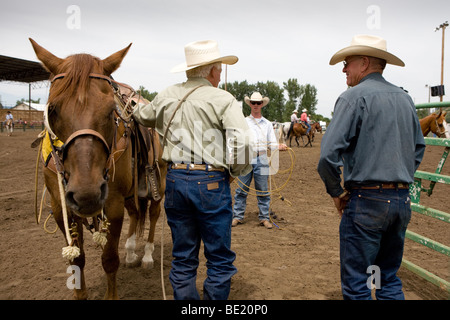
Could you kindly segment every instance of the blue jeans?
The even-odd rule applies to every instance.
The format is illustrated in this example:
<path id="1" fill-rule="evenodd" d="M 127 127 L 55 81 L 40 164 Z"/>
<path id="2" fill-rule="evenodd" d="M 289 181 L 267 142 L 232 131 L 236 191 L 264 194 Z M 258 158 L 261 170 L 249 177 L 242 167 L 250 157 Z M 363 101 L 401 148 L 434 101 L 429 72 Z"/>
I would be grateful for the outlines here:
<path id="1" fill-rule="evenodd" d="M 306 121 L 302 122 L 308 127 L 306 134 L 310 134 L 309 133 L 311 129 L 311 125 Z"/>
<path id="2" fill-rule="evenodd" d="M 406 229 L 411 217 L 410 199 L 408 189 L 390 189 L 376 190 L 356 189 L 351 192 L 350 200 L 344 212 L 340 225 L 340 255 L 342 292 L 344 299 L 362 299 L 371 300 L 371 289 L 367 286 L 372 273 L 367 271 L 369 267 L 376 266 L 379 271 L 374 273 L 372 277 L 379 285 L 376 290 L 377 299 L 388 299 L 403 300 L 402 283 L 396 274 L 401 264 L 403 253 L 405 235 Z"/>
<path id="3" fill-rule="evenodd" d="M 199 252 L 201 240 L 204 244 L 204 253 L 206 258 L 207 274 L 203 287 L 204 299 L 227 300 L 230 291 L 231 277 L 238 271 L 233 264 L 236 255 L 231 249 L 231 238 L 232 204 L 228 172 L 177 170 L 169 169 L 166 180 L 165 201 L 165 209 L 172 234 L 173 246 L 172 252 L 173 256 L 172 267 L 169 277 L 174 291 L 174 300 L 195 300 L 200 298 L 196 286 L 197 269 L 199 262 Z"/>
<path id="4" fill-rule="evenodd" d="M 235 201 L 233 209 L 233 219 L 243 220 L 246 207 L 246 202 L 249 188 L 246 186 L 250 186 L 253 177 L 255 181 L 255 189 L 263 192 L 257 192 L 257 197 L 259 212 L 259 220 L 269 220 L 270 197 L 268 191 L 268 184 L 269 168 L 267 155 L 262 155 L 254 159 L 252 164 L 253 170 L 248 174 L 244 176 L 240 176 L 238 183 L 239 186 L 236 190 L 234 199 Z"/>

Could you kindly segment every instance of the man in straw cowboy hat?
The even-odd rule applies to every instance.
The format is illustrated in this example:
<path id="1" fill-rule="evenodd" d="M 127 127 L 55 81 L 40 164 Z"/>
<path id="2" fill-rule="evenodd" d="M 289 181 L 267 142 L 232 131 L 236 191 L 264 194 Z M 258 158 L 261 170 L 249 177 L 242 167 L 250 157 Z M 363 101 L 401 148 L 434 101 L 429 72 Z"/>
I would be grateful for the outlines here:
<path id="1" fill-rule="evenodd" d="M 234 265 L 235 253 L 230 249 L 231 243 L 232 203 L 230 188 L 230 180 L 251 170 L 250 160 L 248 156 L 251 152 L 251 141 L 245 135 L 249 128 L 236 99 L 229 93 L 217 88 L 220 81 L 222 63 L 233 65 L 239 60 L 236 56 L 220 56 L 217 41 L 208 40 L 189 43 L 185 47 L 186 62 L 173 68 L 172 73 L 185 71 L 188 78 L 186 82 L 171 86 L 159 93 L 150 104 L 137 106 L 134 112 L 135 119 L 143 125 L 156 128 L 164 147 L 163 158 L 168 164 L 165 197 L 165 209 L 173 240 L 173 256 L 172 267 L 169 278 L 173 287 L 175 299 L 200 299 L 199 294 L 196 288 L 196 281 L 200 244 L 203 240 L 205 255 L 207 259 L 207 276 L 203 287 L 204 299 L 227 299 L 230 291 L 231 277 L 237 272 Z"/>
<path id="2" fill-rule="evenodd" d="M 254 157 L 252 161 L 252 171 L 239 177 L 238 186 L 235 195 L 235 201 L 233 209 L 233 216 L 232 227 L 242 223 L 246 207 L 246 202 L 250 184 L 253 178 L 254 178 L 257 195 L 260 225 L 265 227 L 271 230 L 272 226 L 269 215 L 270 201 L 270 195 L 268 191 L 269 163 L 269 158 L 267 154 L 268 149 L 274 150 L 279 148 L 286 151 L 287 147 L 283 144 L 278 144 L 271 122 L 262 116 L 261 109 L 269 103 L 269 97 L 264 97 L 258 92 L 254 92 L 249 99 L 248 95 L 243 99 L 251 108 L 251 115 L 246 118 L 250 131 L 254 138 L 254 144 L 253 149 L 254 153 Z"/>
<path id="3" fill-rule="evenodd" d="M 318 171 L 341 217 L 340 230 L 340 258 L 342 291 L 344 299 L 371 299 L 372 280 L 375 280 L 377 299 L 404 299 L 401 280 L 396 275 L 402 260 L 405 232 L 411 216 L 410 200 L 408 187 L 414 180 L 414 173 L 423 158 L 425 146 L 414 104 L 409 95 L 400 88 L 386 81 L 382 76 L 386 63 L 404 67 L 403 61 L 387 51 L 385 40 L 379 37 L 367 35 L 358 35 L 353 38 L 351 45 L 335 53 L 330 60 L 331 66 L 343 60 L 349 89 L 340 95 L 335 105 L 333 118 L 322 140 Z M 344 189 L 341 185 L 341 167 L 344 167 Z"/>

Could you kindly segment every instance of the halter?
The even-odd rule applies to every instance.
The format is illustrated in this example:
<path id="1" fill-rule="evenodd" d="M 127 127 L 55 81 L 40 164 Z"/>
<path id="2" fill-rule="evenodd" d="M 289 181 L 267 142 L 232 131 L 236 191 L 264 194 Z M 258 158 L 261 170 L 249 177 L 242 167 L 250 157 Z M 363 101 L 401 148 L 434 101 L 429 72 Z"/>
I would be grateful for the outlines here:
<path id="1" fill-rule="evenodd" d="M 441 137 L 443 134 L 444 136 L 447 131 L 445 127 L 443 132 L 442 132 L 437 121 L 437 119 L 435 119 L 436 130 L 435 134 L 440 137 Z"/>
<path id="2" fill-rule="evenodd" d="M 82 136 L 92 136 L 98 138 L 102 143 L 108 156 L 106 163 L 105 174 L 105 179 L 107 179 L 109 170 L 112 164 L 113 160 L 114 153 L 111 152 L 111 148 L 106 141 L 102 134 L 92 129 L 87 128 L 73 132 L 61 148 L 60 157 L 54 148 L 53 143 L 51 143 L 53 155 L 57 171 L 62 175 L 65 183 L 67 182 L 64 175 L 65 171 L 63 163 L 66 153 L 68 146 L 72 143 L 78 138 Z M 46 127 L 49 132 L 52 139 L 55 139 L 56 137 L 51 128 L 48 119 L 48 103 L 44 112 L 44 122 Z M 91 78 L 104 80 L 108 82 L 113 89 L 112 79 L 104 75 L 94 73 L 90 73 L 89 76 Z M 68 73 L 62 73 L 55 76 L 51 81 L 52 84 L 56 80 L 64 78 Z M 121 119 L 125 121 L 118 113 L 116 109 L 115 112 Z M 117 131 L 117 125 L 114 130 Z M 116 135 L 116 131 L 114 135 Z"/>

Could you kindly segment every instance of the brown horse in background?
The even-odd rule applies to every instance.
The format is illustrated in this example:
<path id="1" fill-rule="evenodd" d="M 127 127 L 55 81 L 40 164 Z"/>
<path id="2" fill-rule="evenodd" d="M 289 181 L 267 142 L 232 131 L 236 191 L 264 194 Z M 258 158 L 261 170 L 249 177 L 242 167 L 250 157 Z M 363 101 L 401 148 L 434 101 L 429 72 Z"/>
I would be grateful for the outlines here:
<path id="1" fill-rule="evenodd" d="M 445 137 L 446 135 L 446 130 L 447 132 L 445 117 L 447 113 L 446 111 L 441 111 L 437 114 L 433 113 L 424 118 L 419 120 L 424 137 L 426 136 L 431 132 L 435 134 L 439 137 Z"/>
<path id="2" fill-rule="evenodd" d="M 80 286 L 74 288 L 74 297 L 80 300 L 88 297 L 84 275 L 85 255 L 83 248 L 83 226 L 88 218 L 93 218 L 94 225 L 98 224 L 98 217 L 104 216 L 103 229 L 107 242 L 103 244 L 102 265 L 107 277 L 107 290 L 104 299 L 118 299 L 116 276 L 120 263 L 118 248 L 123 221 L 125 206 L 130 215 L 130 232 L 137 227 L 138 223 L 145 214 L 148 200 L 137 196 L 138 190 L 137 176 L 141 176 L 142 167 L 147 168 L 147 164 L 136 158 L 139 153 L 138 144 L 138 130 L 133 121 L 127 121 L 116 108 L 115 96 L 110 76 L 120 65 L 131 45 L 102 60 L 87 54 L 76 54 L 63 59 L 57 57 L 30 39 L 36 55 L 46 68 L 55 76 L 52 81 L 49 94 L 47 115 L 48 131 L 65 143 L 58 151 L 53 147 L 52 158 L 43 170 L 46 188 L 50 192 L 53 215 L 69 246 L 70 253 L 74 247 L 79 247 L 78 257 L 75 253 L 69 264 L 78 266 L 80 270 Z M 159 139 L 153 145 L 157 150 L 148 150 L 148 159 L 153 154 L 162 166 L 158 175 L 165 177 L 166 168 L 161 159 Z M 159 214 L 161 197 L 150 206 L 151 223 L 155 224 Z M 159 183 L 159 191 L 165 189 L 165 179 Z M 65 228 L 70 220 L 71 229 Z M 150 231 L 154 236 L 154 224 Z"/>
<path id="3" fill-rule="evenodd" d="M 321 133 L 322 132 L 322 128 L 319 122 L 315 122 L 309 125 L 311 125 L 311 132 L 310 130 L 311 136 L 311 141 L 314 142 L 315 133 L 316 131 Z"/>
<path id="4" fill-rule="evenodd" d="M 292 137 L 295 137 L 295 140 L 299 148 L 300 146 L 298 141 L 298 137 L 301 137 L 305 148 L 308 144 L 312 147 L 312 138 L 313 132 L 312 127 L 309 133 L 307 135 L 306 133 L 308 129 L 306 125 L 302 123 L 294 123 L 292 127 L 288 132 L 286 140 L 287 139 L 289 139 L 290 147 L 292 147 Z M 303 140 L 303 136 L 307 136 L 308 140 L 309 141 L 305 144 Z"/>

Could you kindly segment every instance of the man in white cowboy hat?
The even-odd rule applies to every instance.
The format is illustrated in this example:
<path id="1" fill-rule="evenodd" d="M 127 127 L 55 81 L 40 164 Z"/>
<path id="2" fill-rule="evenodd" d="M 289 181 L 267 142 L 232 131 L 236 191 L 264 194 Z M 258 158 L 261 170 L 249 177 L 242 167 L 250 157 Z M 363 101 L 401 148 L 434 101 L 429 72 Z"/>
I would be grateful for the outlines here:
<path id="1" fill-rule="evenodd" d="M 300 119 L 299 119 L 297 115 L 298 113 L 298 111 L 296 110 L 294 110 L 291 116 L 291 123 L 298 123 Z"/>
<path id="2" fill-rule="evenodd" d="M 331 65 L 344 61 L 343 71 L 347 77 L 347 85 L 352 87 L 340 95 L 335 105 L 333 118 L 322 140 L 318 171 L 341 217 L 340 230 L 340 258 L 342 291 L 344 299 L 371 299 L 372 278 L 377 280 L 376 299 L 404 299 L 401 281 L 396 275 L 402 260 L 405 232 L 411 216 L 409 185 L 414 182 L 414 173 L 422 159 L 425 147 L 423 136 L 413 101 L 405 91 L 386 81 L 382 76 L 386 63 L 404 67 L 403 61 L 387 51 L 385 40 L 379 37 L 367 35 L 358 35 L 353 38 L 351 45 L 337 52 L 330 60 Z M 344 168 L 344 189 L 341 185 L 341 167 Z"/>
<path id="3" fill-rule="evenodd" d="M 280 150 L 286 150 L 286 145 L 282 144 L 278 144 L 271 122 L 262 116 L 261 109 L 269 103 L 269 97 L 264 97 L 258 92 L 254 92 L 249 99 L 248 95 L 243 99 L 251 108 L 251 115 L 246 118 L 248 124 L 254 137 L 254 157 L 252 163 L 252 171 L 247 174 L 240 176 L 238 180 L 238 187 L 236 190 L 234 199 L 233 216 L 232 226 L 234 227 L 243 222 L 247 197 L 252 178 L 254 178 L 257 195 L 260 225 L 270 229 L 273 227 L 269 217 L 270 195 L 268 192 L 269 160 L 267 153 L 268 149 L 274 150 L 280 148 Z"/>
<path id="4" fill-rule="evenodd" d="M 173 287 L 175 299 L 199 299 L 196 282 L 200 244 L 203 240 L 208 271 L 203 287 L 204 299 L 227 299 L 230 291 L 231 277 L 237 272 L 234 265 L 235 253 L 230 249 L 231 241 L 232 203 L 230 182 L 233 178 L 251 171 L 250 158 L 252 141 L 245 136 L 249 129 L 239 104 L 231 94 L 218 88 L 223 63 L 234 64 L 239 60 L 236 56 L 220 56 L 217 41 L 208 40 L 189 43 L 185 47 L 186 62 L 173 68 L 172 73 L 185 71 L 188 78 L 186 82 L 171 86 L 159 93 L 150 104 L 137 106 L 133 113 L 136 120 L 143 125 L 156 128 L 164 147 L 163 158 L 168 164 L 168 171 L 166 179 L 165 210 L 172 234 L 173 244 L 173 256 L 172 267 L 169 278 Z"/>

